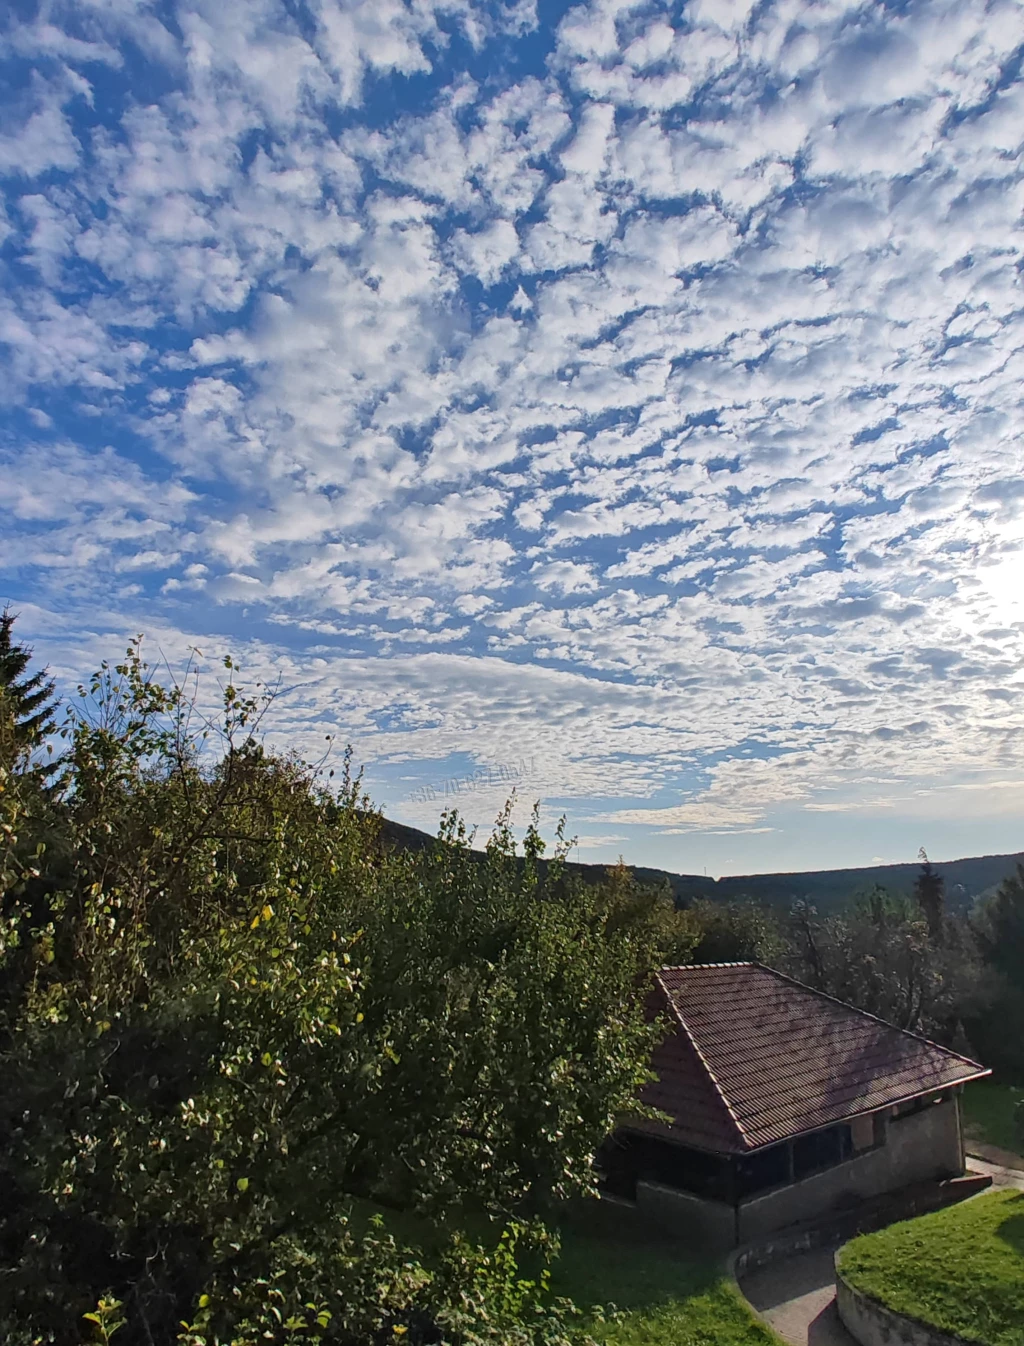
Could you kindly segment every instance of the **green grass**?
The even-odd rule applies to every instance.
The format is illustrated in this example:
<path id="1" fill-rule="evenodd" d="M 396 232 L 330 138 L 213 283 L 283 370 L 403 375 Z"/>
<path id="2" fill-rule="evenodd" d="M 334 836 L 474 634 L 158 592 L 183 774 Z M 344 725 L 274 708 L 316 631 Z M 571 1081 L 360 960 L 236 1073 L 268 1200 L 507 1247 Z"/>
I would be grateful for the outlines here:
<path id="1" fill-rule="evenodd" d="M 1011 1086 L 984 1079 L 966 1086 L 963 1096 L 963 1116 L 969 1137 L 1017 1154 L 1024 1152 L 1024 1145 L 1014 1127 L 1013 1112 L 1015 1104 L 1024 1098 L 1024 1088 Z"/>
<path id="2" fill-rule="evenodd" d="M 570 1297 L 581 1309 L 591 1310 L 612 1301 L 622 1313 L 618 1320 L 590 1323 L 592 1335 L 608 1346 L 778 1346 L 778 1339 L 753 1314 L 722 1269 L 721 1262 L 699 1258 L 684 1247 L 653 1238 L 644 1240 L 591 1234 L 575 1229 L 562 1229 L 562 1252 L 552 1277 L 554 1293 Z"/>
<path id="3" fill-rule="evenodd" d="M 1024 1192 L 991 1192 L 970 1201 L 853 1240 L 841 1252 L 841 1267 L 850 1284 L 896 1311 L 985 1346 L 1024 1346 Z"/>
<path id="4" fill-rule="evenodd" d="M 673 1243 L 651 1231 L 642 1230 L 633 1211 L 610 1209 L 606 1203 L 575 1202 L 559 1225 L 561 1252 L 552 1269 L 551 1294 L 571 1299 L 587 1316 L 587 1328 L 603 1346 L 780 1346 L 779 1340 L 754 1314 L 724 1271 L 723 1259 L 704 1258 L 683 1243 Z M 428 1263 L 436 1253 L 445 1234 L 410 1215 L 381 1209 L 387 1227 L 398 1239 L 420 1249 Z M 464 1215 L 459 1222 L 471 1238 L 484 1244 L 497 1237 L 498 1227 L 479 1215 Z M 361 1228 L 377 1208 L 360 1201 L 353 1212 L 354 1224 Z M 619 1313 L 606 1320 L 602 1311 L 613 1304 Z M 527 1264 L 523 1272 L 532 1275 L 535 1269 Z"/>

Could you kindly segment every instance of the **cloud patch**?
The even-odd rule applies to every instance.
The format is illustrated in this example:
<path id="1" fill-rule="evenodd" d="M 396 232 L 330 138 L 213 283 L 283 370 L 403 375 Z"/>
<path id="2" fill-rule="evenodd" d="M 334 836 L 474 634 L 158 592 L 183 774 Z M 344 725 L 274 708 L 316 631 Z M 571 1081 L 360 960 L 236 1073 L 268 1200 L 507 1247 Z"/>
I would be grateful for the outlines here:
<path id="1" fill-rule="evenodd" d="M 286 714 L 296 742 L 333 714 L 376 768 L 387 806 L 396 757 L 484 762 L 519 737 L 556 741 L 536 790 L 633 838 L 729 834 L 748 868 L 810 809 L 820 823 L 915 796 L 938 777 L 971 785 L 972 802 L 1020 771 L 1024 669 L 1022 450 L 1024 187 L 1019 5 L 945 0 L 925 6 L 690 4 L 577 4 L 550 29 L 532 4 L 261 2 L 242 9 L 184 0 L 173 32 L 157 7 L 48 6 L 45 17 L 8 24 L 0 48 L 6 79 L 0 131 L 0 327 L 5 591 L 34 616 L 40 649 L 68 630 L 152 630 L 182 649 L 194 633 L 243 646 L 262 670 L 276 659 L 305 687 Z"/>

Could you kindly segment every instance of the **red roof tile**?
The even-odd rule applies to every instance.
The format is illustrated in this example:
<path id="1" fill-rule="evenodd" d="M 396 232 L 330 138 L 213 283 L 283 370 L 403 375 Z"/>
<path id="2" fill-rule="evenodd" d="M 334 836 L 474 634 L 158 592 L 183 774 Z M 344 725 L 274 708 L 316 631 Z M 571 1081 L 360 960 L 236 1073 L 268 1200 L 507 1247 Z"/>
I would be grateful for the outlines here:
<path id="1" fill-rule="evenodd" d="M 651 1004 L 666 1011 L 675 1027 L 654 1054 L 653 1065 L 658 1077 L 642 1091 L 642 1101 L 670 1115 L 672 1125 L 644 1121 L 639 1128 L 700 1149 L 723 1153 L 743 1153 L 864 1113 L 901 1102 L 988 1074 L 981 1065 L 916 1035 L 906 1032 L 757 963 L 683 966 L 661 970 Z"/>

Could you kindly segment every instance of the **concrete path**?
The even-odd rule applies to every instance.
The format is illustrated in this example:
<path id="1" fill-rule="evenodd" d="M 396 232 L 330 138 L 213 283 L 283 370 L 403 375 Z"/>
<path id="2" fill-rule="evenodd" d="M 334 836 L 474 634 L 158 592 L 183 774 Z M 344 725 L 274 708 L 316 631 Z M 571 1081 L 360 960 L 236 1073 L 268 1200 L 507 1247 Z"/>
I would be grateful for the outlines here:
<path id="1" fill-rule="evenodd" d="M 834 1249 L 830 1248 L 795 1255 L 770 1264 L 742 1279 L 739 1287 L 753 1307 L 782 1338 L 793 1346 L 858 1346 L 839 1319 L 835 1304 Z M 1015 1187 L 1024 1190 L 1024 1171 L 995 1164 L 972 1155 L 967 1170 L 991 1175 L 993 1188 Z"/>
<path id="2" fill-rule="evenodd" d="M 989 1174 L 992 1178 L 992 1188 L 1017 1188 L 1024 1191 L 1024 1170 L 997 1164 L 971 1154 L 968 1161 L 968 1171 Z"/>
<path id="3" fill-rule="evenodd" d="M 1011 1151 L 994 1146 L 973 1138 L 967 1138 L 967 1154 L 970 1159 L 979 1159 L 1002 1167 L 1024 1172 L 1024 1157 Z"/>
<path id="4" fill-rule="evenodd" d="M 821 1249 L 790 1257 L 755 1271 L 740 1282 L 742 1292 L 757 1311 L 776 1332 L 793 1346 L 858 1346 L 838 1318 L 835 1302 L 834 1249 Z"/>

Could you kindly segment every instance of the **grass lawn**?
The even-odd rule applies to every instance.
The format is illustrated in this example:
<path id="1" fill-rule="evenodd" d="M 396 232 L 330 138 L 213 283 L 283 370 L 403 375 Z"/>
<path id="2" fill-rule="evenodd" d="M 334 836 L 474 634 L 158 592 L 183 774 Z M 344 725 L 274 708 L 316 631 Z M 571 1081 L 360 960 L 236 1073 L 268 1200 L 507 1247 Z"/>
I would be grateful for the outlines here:
<path id="1" fill-rule="evenodd" d="M 842 1250 L 841 1267 L 850 1284 L 899 1312 L 986 1346 L 1024 1346 L 1024 1192 L 1000 1191 L 855 1239 Z"/>
<path id="2" fill-rule="evenodd" d="M 704 1258 L 683 1244 L 673 1244 L 656 1235 L 641 1236 L 628 1210 L 619 1221 L 603 1203 L 576 1203 L 560 1225 L 561 1253 L 552 1270 L 552 1295 L 569 1298 L 589 1316 L 588 1329 L 604 1346 L 781 1346 L 778 1338 L 756 1317 L 723 1270 L 724 1260 Z M 399 1239 L 421 1249 L 428 1262 L 441 1239 L 440 1230 L 429 1228 L 412 1216 L 382 1210 L 386 1226 Z M 499 1231 L 478 1216 L 461 1220 L 468 1235 L 485 1244 Z M 361 1224 L 375 1208 L 359 1202 L 356 1223 Z M 598 1311 L 613 1304 L 619 1313 L 604 1321 Z"/>
<path id="3" fill-rule="evenodd" d="M 966 1085 L 963 1096 L 963 1114 L 968 1137 L 1019 1154 L 1024 1153 L 1024 1145 L 1014 1129 L 1013 1110 L 1016 1103 L 1024 1098 L 1024 1089 L 994 1082 L 990 1078 Z"/>
<path id="4" fill-rule="evenodd" d="M 777 1346 L 778 1338 L 755 1317 L 724 1273 L 720 1262 L 701 1259 L 681 1247 L 653 1239 L 643 1241 L 586 1234 L 574 1229 L 563 1229 L 561 1256 L 553 1271 L 553 1292 L 569 1297 L 584 1310 L 612 1301 L 623 1314 L 617 1321 L 591 1324 L 593 1335 L 608 1346 Z"/>

